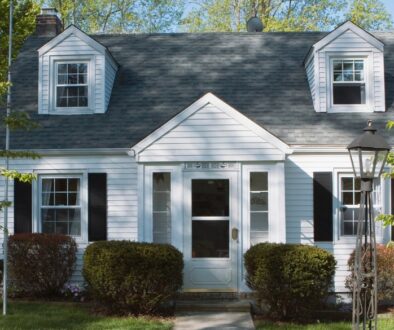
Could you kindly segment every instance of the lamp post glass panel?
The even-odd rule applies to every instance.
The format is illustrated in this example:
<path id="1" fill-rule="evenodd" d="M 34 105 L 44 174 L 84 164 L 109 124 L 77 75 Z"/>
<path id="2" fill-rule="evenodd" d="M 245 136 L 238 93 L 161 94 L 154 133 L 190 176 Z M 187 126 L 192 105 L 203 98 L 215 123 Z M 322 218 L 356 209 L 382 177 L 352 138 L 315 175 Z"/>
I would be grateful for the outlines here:
<path id="1" fill-rule="evenodd" d="M 377 325 L 377 277 L 375 225 L 372 214 L 373 206 L 371 198 L 373 180 L 380 177 L 384 167 L 390 147 L 386 141 L 380 136 L 375 134 L 376 130 L 372 125 L 372 121 L 368 121 L 368 126 L 364 129 L 364 133 L 355 139 L 347 148 L 349 152 L 355 177 L 361 179 L 361 190 L 360 209 L 357 230 L 353 285 L 353 313 L 352 317 L 353 329 L 376 329 Z"/>

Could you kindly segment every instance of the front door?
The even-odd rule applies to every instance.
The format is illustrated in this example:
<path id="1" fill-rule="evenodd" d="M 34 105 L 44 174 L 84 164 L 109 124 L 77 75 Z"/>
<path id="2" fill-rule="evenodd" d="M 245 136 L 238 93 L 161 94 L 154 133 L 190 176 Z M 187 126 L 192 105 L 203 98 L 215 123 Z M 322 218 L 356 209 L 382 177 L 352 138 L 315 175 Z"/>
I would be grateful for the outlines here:
<path id="1" fill-rule="evenodd" d="M 185 260 L 184 291 L 237 291 L 237 266 L 238 226 L 237 177 L 235 172 L 214 172 L 202 173 L 186 172 L 184 178 L 185 182 L 184 233 L 184 256 Z"/>

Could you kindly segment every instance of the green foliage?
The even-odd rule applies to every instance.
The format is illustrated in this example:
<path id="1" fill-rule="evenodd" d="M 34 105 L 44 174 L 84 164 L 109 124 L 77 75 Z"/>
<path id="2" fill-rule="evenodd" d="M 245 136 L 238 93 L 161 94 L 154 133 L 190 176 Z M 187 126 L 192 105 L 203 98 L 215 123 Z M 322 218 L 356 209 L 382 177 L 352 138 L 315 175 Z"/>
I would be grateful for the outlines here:
<path id="1" fill-rule="evenodd" d="M 28 130 L 26 131 L 37 128 L 40 126 L 38 124 L 32 121 L 29 114 L 25 112 L 17 111 L 19 112 L 14 112 L 10 113 L 8 117 L 4 117 L 3 120 L 4 124 L 8 125 L 11 130 Z"/>
<path id="2" fill-rule="evenodd" d="M 353 0 L 350 6 L 347 0 L 284 0 L 280 1 L 276 0 L 200 0 L 192 9 L 183 21 L 184 29 L 190 32 L 209 32 L 246 31 L 246 21 L 256 13 L 263 21 L 265 31 L 319 31 L 330 30 L 346 19 L 350 19 L 365 29 L 372 30 L 387 28 L 391 27 L 391 18 L 384 6 L 378 0 Z"/>
<path id="3" fill-rule="evenodd" d="M 392 301 L 394 298 L 394 246 L 390 245 L 387 246 L 383 245 L 377 245 L 377 266 L 378 288 L 378 302 Z M 354 263 L 355 254 L 354 250 L 348 260 L 348 266 L 350 274 L 346 279 L 345 285 L 351 292 L 353 289 Z M 369 269 L 371 265 L 365 264 L 366 268 Z"/>
<path id="4" fill-rule="evenodd" d="M 183 258 L 181 253 L 175 248 L 169 245 L 123 241 L 100 241 L 88 246 L 84 255 L 83 274 L 93 297 L 114 311 L 129 313 L 150 313 L 155 311 L 162 302 L 173 297 L 182 285 Z"/>
<path id="5" fill-rule="evenodd" d="M 259 301 L 263 302 L 268 304 L 272 316 L 280 319 L 291 318 L 299 318 L 305 316 L 305 311 L 312 310 L 321 306 L 323 299 L 327 297 L 335 270 L 336 261 L 330 253 L 322 249 L 313 246 L 269 243 L 263 243 L 252 246 L 247 252 L 244 257 L 247 274 L 247 283 L 250 288 L 256 291 Z"/>
<path id="6" fill-rule="evenodd" d="M 8 242 L 9 252 L 9 266 L 11 282 L 11 286 L 16 294 L 25 296 L 44 297 L 51 297 L 60 295 L 62 289 L 71 276 L 76 259 L 77 245 L 74 239 L 70 236 L 55 234 L 42 234 L 34 233 L 32 234 L 21 234 L 11 235 Z"/>
<path id="7" fill-rule="evenodd" d="M 372 31 L 380 31 L 389 29 L 393 29 L 392 17 L 387 11 L 384 4 L 379 0 L 353 0 L 350 5 L 350 7 L 346 17 L 349 20 L 363 28 Z"/>
<path id="8" fill-rule="evenodd" d="M 27 37 L 35 30 L 35 19 L 40 9 L 39 1 L 35 0 L 21 0 L 19 1 L 13 0 L 14 4 L 14 12 L 13 19 L 14 23 L 13 34 L 13 58 L 15 58 Z M 4 82 L 7 81 L 8 62 L 8 44 L 9 22 L 9 6 L 10 0 L 0 0 L 0 11 L 1 15 L 0 24 L 0 82 Z M 0 95 L 2 94 L 1 91 L 5 92 L 4 87 L 0 87 Z"/>
<path id="9" fill-rule="evenodd" d="M 178 23 L 183 13 L 185 0 L 125 0 L 121 1 L 105 0 L 87 0 L 83 1 L 67 0 L 47 0 L 44 4 L 58 9 L 65 27 L 71 24 L 74 24 L 86 32 L 149 32 L 167 32 L 173 29 Z"/>

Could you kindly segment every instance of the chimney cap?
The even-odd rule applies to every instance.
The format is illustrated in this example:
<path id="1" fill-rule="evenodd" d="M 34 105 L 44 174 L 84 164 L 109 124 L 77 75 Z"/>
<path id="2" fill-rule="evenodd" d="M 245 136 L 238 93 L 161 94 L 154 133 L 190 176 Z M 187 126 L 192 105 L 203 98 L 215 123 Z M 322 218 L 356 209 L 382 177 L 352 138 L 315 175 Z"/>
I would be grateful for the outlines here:
<path id="1" fill-rule="evenodd" d="M 60 18 L 60 15 L 57 9 L 55 8 L 41 8 L 40 16 L 41 15 L 49 15 L 58 16 L 56 17 Z"/>

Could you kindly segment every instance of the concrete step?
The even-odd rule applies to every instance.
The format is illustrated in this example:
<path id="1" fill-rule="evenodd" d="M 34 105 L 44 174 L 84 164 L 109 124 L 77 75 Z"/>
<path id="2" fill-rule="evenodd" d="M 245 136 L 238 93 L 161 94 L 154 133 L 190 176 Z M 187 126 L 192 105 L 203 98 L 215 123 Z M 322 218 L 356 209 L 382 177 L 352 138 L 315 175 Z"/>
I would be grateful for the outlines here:
<path id="1" fill-rule="evenodd" d="M 251 313 L 251 305 L 250 301 L 246 300 L 182 300 L 180 301 L 176 301 L 176 307 L 175 305 L 176 312 L 244 312 Z"/>

